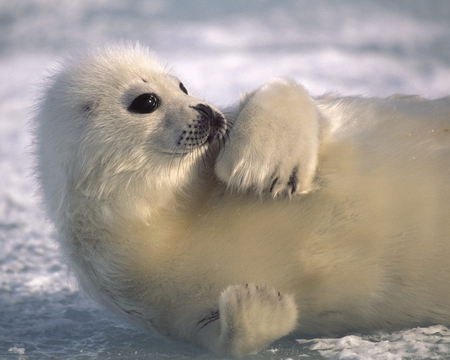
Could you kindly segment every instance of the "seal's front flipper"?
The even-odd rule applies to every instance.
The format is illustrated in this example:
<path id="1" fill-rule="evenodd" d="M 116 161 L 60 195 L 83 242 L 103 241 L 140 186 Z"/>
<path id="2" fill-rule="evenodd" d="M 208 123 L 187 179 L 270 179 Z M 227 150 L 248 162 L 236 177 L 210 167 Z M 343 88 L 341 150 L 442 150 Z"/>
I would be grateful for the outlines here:
<path id="1" fill-rule="evenodd" d="M 235 114 L 236 119 L 232 128 L 228 139 L 217 159 L 215 166 L 216 175 L 230 187 L 239 191 L 254 191 L 258 194 L 269 193 L 274 197 L 281 195 L 291 195 L 310 192 L 315 187 L 313 183 L 317 168 L 321 133 L 324 121 L 313 100 L 302 86 L 291 80 L 277 80 L 268 83 L 255 91 L 244 96 Z"/>

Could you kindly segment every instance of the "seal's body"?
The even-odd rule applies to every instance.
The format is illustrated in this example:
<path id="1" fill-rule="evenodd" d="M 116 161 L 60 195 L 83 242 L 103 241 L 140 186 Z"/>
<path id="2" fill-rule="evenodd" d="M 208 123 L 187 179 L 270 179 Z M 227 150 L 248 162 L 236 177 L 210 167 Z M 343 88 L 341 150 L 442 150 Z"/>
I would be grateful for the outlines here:
<path id="1" fill-rule="evenodd" d="M 149 330 L 206 347 L 214 351 L 239 356 L 255 352 L 292 331 L 320 335 L 403 327 L 434 323 L 450 324 L 450 182 L 450 99 L 428 100 L 412 97 L 377 99 L 325 97 L 313 100 L 302 87 L 289 80 L 274 81 L 243 98 L 242 103 L 223 115 L 218 109 L 188 95 L 184 86 L 157 64 L 144 48 L 121 46 L 100 50 L 80 59 L 69 61 L 53 78 L 37 114 L 38 168 L 46 202 L 61 239 L 61 246 L 83 288 L 98 301 L 125 318 Z"/>

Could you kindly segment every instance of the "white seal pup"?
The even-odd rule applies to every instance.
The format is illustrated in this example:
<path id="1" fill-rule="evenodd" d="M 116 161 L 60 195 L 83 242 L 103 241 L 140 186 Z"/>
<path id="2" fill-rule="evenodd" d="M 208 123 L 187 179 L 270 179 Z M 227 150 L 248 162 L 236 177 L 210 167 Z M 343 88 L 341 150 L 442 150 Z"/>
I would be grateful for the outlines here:
<path id="1" fill-rule="evenodd" d="M 37 150 L 39 177 L 50 214 L 58 229 L 62 247 L 82 287 L 95 299 L 123 317 L 148 330 L 176 339 L 199 345 L 218 353 L 241 356 L 259 351 L 289 332 L 325 335 L 422 325 L 436 323 L 450 325 L 450 182 L 450 99 L 428 100 L 412 97 L 377 99 L 325 97 L 313 100 L 300 85 L 286 79 L 272 82 L 250 94 L 224 118 L 218 109 L 189 95 L 179 80 L 166 72 L 145 49 L 134 46 L 112 46 L 69 61 L 51 79 L 36 117 Z"/>

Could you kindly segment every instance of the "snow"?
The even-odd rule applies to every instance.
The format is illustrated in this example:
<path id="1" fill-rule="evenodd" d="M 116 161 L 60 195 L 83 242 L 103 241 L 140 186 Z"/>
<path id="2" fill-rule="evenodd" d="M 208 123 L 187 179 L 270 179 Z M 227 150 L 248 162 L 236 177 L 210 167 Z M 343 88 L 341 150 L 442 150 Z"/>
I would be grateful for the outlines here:
<path id="1" fill-rule="evenodd" d="M 33 105 L 39 94 L 41 83 L 50 68 L 69 52 L 121 39 L 137 40 L 153 48 L 160 59 L 182 79 L 189 91 L 219 106 L 235 102 L 242 91 L 249 90 L 272 77 L 291 77 L 302 83 L 316 96 L 328 91 L 373 96 L 387 96 L 395 93 L 418 94 L 429 97 L 440 97 L 450 94 L 450 4 L 447 0 L 429 2 L 400 0 L 366 1 L 303 0 L 259 1 L 153 0 L 69 1 L 51 0 L 0 1 L 0 248 L 0 358 L 17 359 L 148 359 L 209 359 L 215 356 L 188 345 L 175 343 L 143 333 L 113 317 L 79 292 L 59 255 L 53 227 L 45 219 L 32 175 L 32 123 Z M 288 337 L 277 342 L 253 359 L 445 359 L 450 352 L 450 329 L 439 325 L 396 332 L 367 335 L 356 334 L 334 339 Z"/>

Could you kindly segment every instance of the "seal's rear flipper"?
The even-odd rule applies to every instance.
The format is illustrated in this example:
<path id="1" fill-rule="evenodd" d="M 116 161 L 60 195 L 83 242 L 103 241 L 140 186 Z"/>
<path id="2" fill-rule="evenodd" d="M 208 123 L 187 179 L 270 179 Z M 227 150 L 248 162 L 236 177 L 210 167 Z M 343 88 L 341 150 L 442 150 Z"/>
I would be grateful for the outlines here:
<path id="1" fill-rule="evenodd" d="M 198 342 L 216 353 L 240 357 L 257 352 L 268 346 L 274 341 L 292 332 L 296 327 L 298 312 L 293 296 L 288 294 L 282 294 L 273 289 L 269 290 L 265 287 L 259 287 L 253 284 L 238 285 L 228 286 L 219 297 L 218 311 L 213 311 L 211 315 L 199 322 Z"/>

